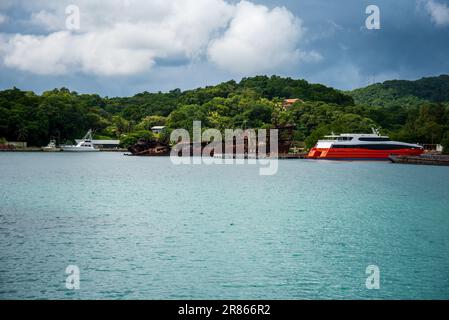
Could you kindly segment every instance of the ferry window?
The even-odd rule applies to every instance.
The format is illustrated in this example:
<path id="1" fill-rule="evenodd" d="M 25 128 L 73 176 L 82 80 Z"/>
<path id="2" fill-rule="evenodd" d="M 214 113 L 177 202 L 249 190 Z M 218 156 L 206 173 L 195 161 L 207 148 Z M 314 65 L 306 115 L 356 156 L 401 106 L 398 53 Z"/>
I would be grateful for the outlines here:
<path id="1" fill-rule="evenodd" d="M 354 138 L 352 137 L 340 137 L 336 139 L 339 141 L 350 141 Z"/>
<path id="2" fill-rule="evenodd" d="M 389 138 L 385 138 L 379 137 L 377 138 L 359 138 L 360 141 L 368 141 L 375 142 L 390 141 L 390 139 Z"/>

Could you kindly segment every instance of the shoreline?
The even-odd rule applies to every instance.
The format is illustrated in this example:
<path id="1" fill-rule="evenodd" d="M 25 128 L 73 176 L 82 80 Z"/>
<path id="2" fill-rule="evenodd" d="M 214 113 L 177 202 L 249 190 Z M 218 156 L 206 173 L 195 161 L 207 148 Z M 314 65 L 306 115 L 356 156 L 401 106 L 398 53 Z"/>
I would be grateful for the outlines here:
<path id="1" fill-rule="evenodd" d="M 0 152 L 4 152 L 7 153 L 9 152 L 26 153 L 36 152 L 41 153 L 62 153 L 65 151 L 54 151 L 52 152 L 44 151 L 40 148 L 28 148 L 26 149 L 5 150 L 1 150 L 0 148 Z M 128 150 L 126 149 L 99 149 L 98 153 L 99 152 L 128 152 Z"/>

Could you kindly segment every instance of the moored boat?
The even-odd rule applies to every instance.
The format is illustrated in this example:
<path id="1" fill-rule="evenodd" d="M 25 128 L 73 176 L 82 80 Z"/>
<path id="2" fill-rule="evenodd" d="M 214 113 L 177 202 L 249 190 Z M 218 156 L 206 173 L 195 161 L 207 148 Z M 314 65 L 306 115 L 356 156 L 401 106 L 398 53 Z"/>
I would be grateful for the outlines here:
<path id="1" fill-rule="evenodd" d="M 413 156 L 421 155 L 424 151 L 423 147 L 419 145 L 395 141 L 391 141 L 388 136 L 381 136 L 378 131 L 373 129 L 373 134 L 345 134 L 325 136 L 323 140 L 319 140 L 315 147 L 311 149 L 308 155 L 308 159 L 329 159 L 342 160 L 346 159 L 365 160 L 388 160 L 390 155 Z"/>
<path id="2" fill-rule="evenodd" d="M 69 146 L 66 145 L 61 148 L 64 152 L 98 152 L 99 150 L 94 148 L 92 136 L 92 130 L 89 130 L 85 136 L 83 138 L 77 145 L 73 145 Z"/>
<path id="3" fill-rule="evenodd" d="M 50 140 L 49 144 L 46 146 L 41 148 L 42 151 L 47 152 L 59 152 L 62 150 L 56 146 L 56 141 L 54 140 Z"/>

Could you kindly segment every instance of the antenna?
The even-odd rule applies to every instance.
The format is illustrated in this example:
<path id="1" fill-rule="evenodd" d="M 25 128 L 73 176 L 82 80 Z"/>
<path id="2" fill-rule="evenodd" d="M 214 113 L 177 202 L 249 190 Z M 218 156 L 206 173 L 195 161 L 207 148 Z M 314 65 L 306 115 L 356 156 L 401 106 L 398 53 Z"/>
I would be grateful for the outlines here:
<path id="1" fill-rule="evenodd" d="M 83 140 L 92 140 L 92 129 L 89 129 L 89 130 L 84 137 Z"/>
<path id="2" fill-rule="evenodd" d="M 380 134 L 379 129 L 378 129 L 374 127 L 371 128 L 373 133 L 374 134 L 378 136 L 380 136 Z"/>

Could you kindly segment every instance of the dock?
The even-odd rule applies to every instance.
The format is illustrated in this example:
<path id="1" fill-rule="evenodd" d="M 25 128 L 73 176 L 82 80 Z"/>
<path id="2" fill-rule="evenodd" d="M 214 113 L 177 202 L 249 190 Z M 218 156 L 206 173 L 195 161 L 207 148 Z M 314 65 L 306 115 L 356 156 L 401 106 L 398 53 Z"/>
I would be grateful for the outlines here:
<path id="1" fill-rule="evenodd" d="M 281 159 L 307 159 L 307 157 L 308 153 L 289 153 L 287 154 L 279 154 L 278 158 Z"/>
<path id="2" fill-rule="evenodd" d="M 449 166 L 449 155 L 432 155 L 410 156 L 401 156 L 391 155 L 389 158 L 393 163 L 406 164 L 424 165 L 445 166 Z"/>

